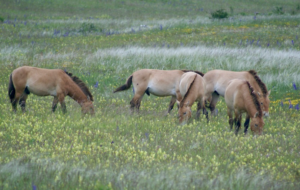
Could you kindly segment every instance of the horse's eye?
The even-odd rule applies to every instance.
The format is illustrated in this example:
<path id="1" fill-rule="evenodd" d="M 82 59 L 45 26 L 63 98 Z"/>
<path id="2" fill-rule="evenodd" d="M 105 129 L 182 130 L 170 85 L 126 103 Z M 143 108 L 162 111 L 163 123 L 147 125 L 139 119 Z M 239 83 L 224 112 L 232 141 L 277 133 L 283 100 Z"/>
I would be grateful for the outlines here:
<path id="1" fill-rule="evenodd" d="M 185 116 L 187 112 L 185 112 L 183 113 Z"/>
<path id="2" fill-rule="evenodd" d="M 255 127 L 258 127 L 258 124 L 255 124 Z"/>
<path id="3" fill-rule="evenodd" d="M 261 102 L 261 105 L 263 105 L 263 102 Z"/>

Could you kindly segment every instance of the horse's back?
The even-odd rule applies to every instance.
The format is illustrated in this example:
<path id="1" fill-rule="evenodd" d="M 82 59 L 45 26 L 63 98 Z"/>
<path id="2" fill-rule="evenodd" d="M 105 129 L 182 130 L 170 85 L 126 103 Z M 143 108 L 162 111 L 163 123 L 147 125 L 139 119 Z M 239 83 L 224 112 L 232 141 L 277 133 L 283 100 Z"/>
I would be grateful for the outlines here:
<path id="1" fill-rule="evenodd" d="M 136 71 L 131 75 L 133 76 L 132 80 L 134 88 L 134 89 L 144 91 L 148 89 L 150 93 L 155 95 L 158 96 L 168 96 L 172 95 L 172 96 L 176 95 L 176 88 L 179 84 L 180 78 L 183 73 L 183 71 L 177 70 L 167 70 L 147 69 L 143 69 Z"/>
<path id="2" fill-rule="evenodd" d="M 218 92 L 219 95 L 224 96 L 226 88 L 228 85 L 229 81 L 233 80 L 234 79 L 246 79 L 249 77 L 249 73 L 246 71 L 237 72 L 233 71 L 221 70 L 212 70 L 205 73 L 204 78 L 206 83 L 206 87 L 207 91 L 211 93 L 215 91 Z"/>
<path id="3" fill-rule="evenodd" d="M 62 70 L 58 69 L 46 69 L 34 67 L 27 66 L 23 66 L 14 70 L 12 73 L 13 82 L 16 88 L 24 89 L 25 87 L 29 88 L 27 89 L 34 94 L 43 96 L 50 95 L 56 95 L 58 90 L 57 88 L 59 85 L 62 86 L 62 84 L 58 84 L 69 79 L 68 78 L 67 75 Z"/>
<path id="4" fill-rule="evenodd" d="M 203 97 L 205 93 L 205 82 L 202 76 L 199 75 L 193 72 L 187 72 L 182 75 L 179 86 L 179 89 L 182 96 L 186 96 L 185 95 L 189 89 L 192 84 L 193 86 L 194 96 L 199 97 L 199 96 Z"/>

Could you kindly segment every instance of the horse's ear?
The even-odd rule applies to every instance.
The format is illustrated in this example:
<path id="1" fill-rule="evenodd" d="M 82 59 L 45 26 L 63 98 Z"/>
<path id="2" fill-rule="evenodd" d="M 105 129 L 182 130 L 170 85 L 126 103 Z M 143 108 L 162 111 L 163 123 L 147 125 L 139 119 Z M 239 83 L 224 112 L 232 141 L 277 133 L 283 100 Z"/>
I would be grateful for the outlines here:
<path id="1" fill-rule="evenodd" d="M 268 97 L 270 95 L 271 91 L 270 89 L 268 92 Z"/>
<path id="2" fill-rule="evenodd" d="M 255 119 L 258 115 L 258 112 L 256 112 L 254 116 Z"/>
<path id="3" fill-rule="evenodd" d="M 188 102 L 184 105 L 187 106 L 189 105 L 189 101 L 186 101 Z"/>
<path id="4" fill-rule="evenodd" d="M 260 98 L 261 95 L 258 91 L 257 93 Z"/>

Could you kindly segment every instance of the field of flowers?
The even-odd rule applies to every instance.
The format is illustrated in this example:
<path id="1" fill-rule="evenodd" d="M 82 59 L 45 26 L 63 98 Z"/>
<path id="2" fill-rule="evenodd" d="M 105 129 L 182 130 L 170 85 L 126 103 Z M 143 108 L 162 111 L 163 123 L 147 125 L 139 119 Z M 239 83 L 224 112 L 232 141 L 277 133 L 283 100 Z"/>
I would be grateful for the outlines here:
<path id="1" fill-rule="evenodd" d="M 74 16 L 73 13 L 34 12 L 34 8 L 41 7 L 45 10 L 45 5 L 29 6 L 29 14 L 24 16 L 26 9 L 16 7 L 34 5 L 34 1 L 17 1 L 13 3 L 5 3 L 4 22 L 0 24 L 0 154 L 0 189 L 207 189 L 300 189 L 300 115 L 299 110 L 300 94 L 300 52 L 300 16 L 287 14 L 279 15 L 266 13 L 273 8 L 262 3 L 261 11 L 266 10 L 265 14 L 250 15 L 255 6 L 249 6 L 249 12 L 242 7 L 247 5 L 241 3 L 235 10 L 245 11 L 246 15 L 232 14 L 231 18 L 222 21 L 209 19 L 206 11 L 213 8 L 200 5 L 194 6 L 197 2 L 190 0 L 185 4 L 181 1 L 141 1 L 133 6 L 131 16 L 125 17 L 117 16 L 125 10 L 118 6 L 129 7 L 128 2 L 123 5 L 121 1 L 105 1 L 115 15 L 108 11 L 99 13 L 94 9 L 89 13 L 86 9 L 97 5 L 91 3 L 86 6 L 79 4 L 71 9 L 84 11 Z M 188 125 L 178 126 L 177 109 L 166 115 L 170 97 L 143 96 L 140 114 L 129 114 L 129 103 L 133 95 L 132 89 L 124 92 L 113 94 L 113 90 L 124 83 L 131 73 L 141 68 L 164 69 L 190 69 L 205 72 L 214 69 L 221 69 L 237 71 L 255 69 L 271 91 L 270 117 L 265 119 L 264 134 L 260 136 L 253 136 L 250 131 L 246 136 L 241 133 L 236 137 L 229 129 L 226 105 L 222 97 L 217 106 L 217 116 L 210 119 L 208 124 L 203 115 L 199 121 L 194 119 L 196 107 L 193 107 L 193 119 Z M 94 96 L 95 116 L 82 116 L 80 106 L 70 98 L 66 98 L 67 113 L 63 114 L 59 106 L 55 113 L 51 113 L 52 97 L 38 97 L 30 94 L 27 103 L 27 111 L 23 114 L 18 106 L 18 112 L 13 114 L 8 95 L 8 80 L 10 74 L 16 67 L 27 65 L 46 68 L 61 68 L 73 73 L 86 83 Z M 172 15 L 172 7 L 176 10 L 187 11 L 193 7 L 193 11 L 181 18 Z M 139 14 L 138 7 L 149 6 L 143 18 L 133 19 Z M 46 6 L 58 6 L 60 1 L 53 1 Z M 292 10 L 292 1 L 287 1 L 287 7 Z M 20 10 L 15 12 L 7 10 Z"/>

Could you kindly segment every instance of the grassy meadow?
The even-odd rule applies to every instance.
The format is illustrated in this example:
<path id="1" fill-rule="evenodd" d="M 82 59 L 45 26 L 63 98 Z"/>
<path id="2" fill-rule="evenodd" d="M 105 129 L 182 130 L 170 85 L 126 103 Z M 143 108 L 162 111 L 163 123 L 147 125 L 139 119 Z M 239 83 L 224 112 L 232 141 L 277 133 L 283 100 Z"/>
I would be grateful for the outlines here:
<path id="1" fill-rule="evenodd" d="M 300 189 L 300 115 L 299 111 L 300 93 L 300 3 L 294 0 L 219 1 L 171 0 L 112 0 L 63 1 L 29 0 L 0 1 L 0 189 L 174 189 L 296 189 Z M 250 130 L 246 137 L 241 131 L 237 137 L 229 128 L 226 105 L 222 97 L 217 105 L 218 115 L 206 123 L 204 116 L 195 121 L 196 104 L 192 107 L 193 117 L 188 125 L 178 126 L 177 109 L 166 115 L 170 97 L 144 96 L 139 114 L 129 114 L 129 102 L 133 96 L 132 87 L 127 91 L 112 94 L 113 90 L 124 83 L 131 73 L 141 68 L 162 69 L 188 69 L 206 72 L 213 69 L 219 69 L 239 71 L 255 69 L 270 91 L 270 118 L 264 118 L 265 125 L 262 136 L 253 136 Z M 19 105 L 17 113 L 13 113 L 8 95 L 8 84 L 9 76 L 14 69 L 24 65 L 40 67 L 65 69 L 82 79 L 90 89 L 94 97 L 95 115 L 82 117 L 80 106 L 70 98 L 66 97 L 67 113 L 63 114 L 59 104 L 56 113 L 51 112 L 53 97 L 40 97 L 30 94 L 27 102 L 26 113 L 22 113 Z M 229 13 L 229 18 L 223 20 L 211 19 L 211 13 L 218 9 L 223 9 Z"/>

